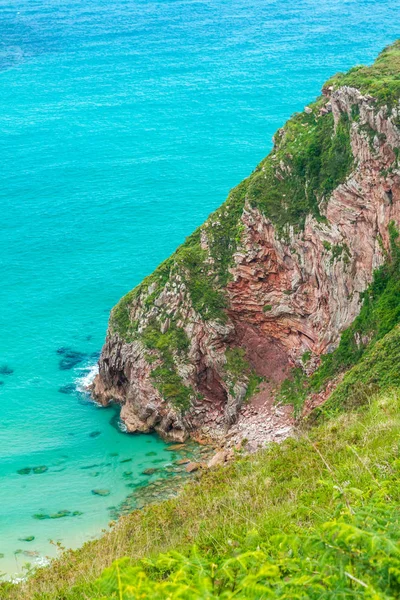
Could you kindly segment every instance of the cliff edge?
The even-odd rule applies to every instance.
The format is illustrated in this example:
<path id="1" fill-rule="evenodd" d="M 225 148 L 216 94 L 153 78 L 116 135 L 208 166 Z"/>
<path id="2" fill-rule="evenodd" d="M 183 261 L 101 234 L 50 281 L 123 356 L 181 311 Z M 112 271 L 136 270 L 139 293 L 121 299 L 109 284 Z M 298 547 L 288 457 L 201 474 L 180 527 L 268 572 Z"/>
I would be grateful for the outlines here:
<path id="1" fill-rule="evenodd" d="M 371 67 L 356 67 L 327 81 L 319 98 L 289 120 L 276 134 L 272 151 L 243 182 L 230 192 L 227 201 L 198 228 L 177 251 L 113 308 L 93 390 L 94 397 L 105 406 L 113 400 L 122 404 L 121 417 L 130 433 L 156 431 L 168 440 L 185 441 L 189 436 L 216 440 L 248 438 L 249 428 L 241 424 L 252 422 L 255 440 L 286 436 L 293 422 L 291 407 L 277 406 L 274 400 L 281 382 L 287 378 L 294 367 L 300 367 L 309 375 L 319 366 L 321 356 L 334 351 L 342 334 L 360 313 L 364 293 L 390 253 L 390 227 L 400 222 L 400 41 L 385 49 Z M 356 339 L 358 345 L 368 345 L 369 339 Z"/>

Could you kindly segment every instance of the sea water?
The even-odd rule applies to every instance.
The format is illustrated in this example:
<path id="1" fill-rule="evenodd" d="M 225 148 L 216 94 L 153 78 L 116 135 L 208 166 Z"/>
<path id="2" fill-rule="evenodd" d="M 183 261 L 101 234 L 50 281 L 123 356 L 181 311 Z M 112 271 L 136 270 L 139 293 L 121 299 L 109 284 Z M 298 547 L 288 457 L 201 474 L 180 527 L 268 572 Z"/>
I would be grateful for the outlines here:
<path id="1" fill-rule="evenodd" d="M 129 436 L 119 429 L 116 410 L 96 407 L 79 389 L 95 364 L 104 339 L 110 309 L 124 293 L 137 284 L 224 200 L 230 188 L 239 182 L 271 148 L 271 136 L 294 111 L 302 110 L 330 75 L 362 61 L 369 62 L 398 35 L 398 0 L 285 0 L 1 0 L 0 5 L 0 407 L 0 549 L 0 572 L 19 573 L 23 564 L 56 554 L 56 543 L 73 548 L 99 534 L 128 493 L 148 480 L 142 472 L 156 463 L 162 469 L 172 461 L 164 443 L 154 435 Z"/>

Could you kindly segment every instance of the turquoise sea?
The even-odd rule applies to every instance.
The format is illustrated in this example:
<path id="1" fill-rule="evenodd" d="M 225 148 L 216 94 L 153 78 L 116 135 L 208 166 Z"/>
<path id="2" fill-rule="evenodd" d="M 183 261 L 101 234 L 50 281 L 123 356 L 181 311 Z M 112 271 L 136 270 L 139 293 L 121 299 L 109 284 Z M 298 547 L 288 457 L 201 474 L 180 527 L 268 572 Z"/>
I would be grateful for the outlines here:
<path id="1" fill-rule="evenodd" d="M 118 429 L 118 416 L 114 409 L 99 409 L 79 391 L 101 348 L 111 307 L 172 251 L 226 197 L 228 190 L 242 179 L 271 148 L 271 135 L 294 111 L 302 110 L 330 75 L 362 61 L 371 62 L 380 49 L 399 36 L 398 0 L 105 0 L 0 0 L 0 333 L 0 570 L 10 575 L 21 571 L 22 565 L 57 553 L 53 541 L 72 548 L 99 534 L 110 519 L 110 506 L 117 506 L 135 486 L 147 481 L 142 471 L 156 463 L 164 467 L 172 459 L 163 442 L 155 436 L 129 436 Z M 94 495 L 92 489 L 109 490 L 109 496 Z M 33 516 L 56 515 L 60 518 L 37 518 Z M 20 541 L 34 535 L 34 541 Z"/>

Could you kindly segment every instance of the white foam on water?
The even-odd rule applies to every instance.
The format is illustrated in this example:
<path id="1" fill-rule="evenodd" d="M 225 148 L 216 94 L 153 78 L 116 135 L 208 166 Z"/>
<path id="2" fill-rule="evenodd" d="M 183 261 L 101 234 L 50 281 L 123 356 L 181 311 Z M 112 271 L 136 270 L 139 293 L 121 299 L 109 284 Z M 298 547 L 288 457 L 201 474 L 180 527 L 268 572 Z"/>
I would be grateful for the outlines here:
<path id="1" fill-rule="evenodd" d="M 76 389 L 80 392 L 84 393 L 88 393 L 90 387 L 99 371 L 98 363 L 87 367 L 80 369 L 86 373 L 80 377 L 76 379 L 75 383 L 76 385 Z"/>

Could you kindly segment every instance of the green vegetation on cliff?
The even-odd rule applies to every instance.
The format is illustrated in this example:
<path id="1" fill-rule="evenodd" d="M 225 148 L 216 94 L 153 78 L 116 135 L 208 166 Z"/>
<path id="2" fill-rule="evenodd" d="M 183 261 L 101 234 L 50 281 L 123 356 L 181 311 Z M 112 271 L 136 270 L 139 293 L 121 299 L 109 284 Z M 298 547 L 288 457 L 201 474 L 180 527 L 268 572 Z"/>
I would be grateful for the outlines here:
<path id="1" fill-rule="evenodd" d="M 279 231 L 285 231 L 289 225 L 298 230 L 303 228 L 307 215 L 311 214 L 318 220 L 322 219 L 320 212 L 320 203 L 328 199 L 333 190 L 347 178 L 353 166 L 353 157 L 350 144 L 350 119 L 343 114 L 335 133 L 332 114 L 320 115 L 319 110 L 327 99 L 322 99 L 310 105 L 311 112 L 297 114 L 288 121 L 283 129 L 275 135 L 276 146 L 272 153 L 258 166 L 251 178 L 248 188 L 248 196 L 252 205 L 260 209 L 274 224 Z"/>
<path id="2" fill-rule="evenodd" d="M 326 87 L 331 85 L 336 89 L 344 85 L 357 88 L 364 94 L 369 94 L 376 98 L 379 104 L 385 104 L 391 106 L 398 101 L 400 94 L 400 39 L 393 44 L 384 49 L 373 64 L 369 66 L 360 65 L 353 68 L 346 73 L 340 73 L 336 75 L 326 83 Z"/>
<path id="3" fill-rule="evenodd" d="M 355 396 L 362 394 L 366 386 L 374 386 L 378 389 L 400 384 L 400 331 L 396 326 L 400 321 L 400 253 L 399 234 L 394 223 L 390 223 L 389 228 L 391 248 L 383 265 L 375 271 L 372 283 L 362 296 L 362 307 L 359 314 L 349 328 L 342 333 L 338 348 L 331 353 L 322 356 L 322 365 L 308 378 L 301 368 L 294 369 L 291 378 L 282 384 L 280 393 L 281 399 L 294 405 L 295 409 L 299 412 L 308 394 L 321 391 L 332 378 L 344 372 L 353 366 L 358 365 L 338 386 L 328 402 L 321 411 L 326 411 L 332 407 L 345 409 Z M 380 340 L 379 347 L 375 351 L 375 346 Z"/>
<path id="4" fill-rule="evenodd" d="M 232 387 L 239 381 L 243 381 L 244 376 L 247 382 L 247 387 L 244 399 L 245 401 L 252 397 L 257 391 L 263 379 L 263 377 L 258 376 L 247 360 L 245 351 L 243 348 L 236 347 L 226 349 L 226 362 L 225 369 Z M 234 390 L 231 389 L 231 394 L 234 395 Z"/>
<path id="5" fill-rule="evenodd" d="M 172 322 L 165 333 L 161 332 L 155 323 L 148 326 L 142 334 L 142 340 L 145 346 L 150 350 L 155 351 L 155 353 L 148 355 L 147 361 L 151 364 L 159 359 L 163 363 L 157 366 L 152 370 L 151 375 L 155 386 L 164 398 L 171 403 L 171 405 L 182 412 L 186 411 L 190 405 L 190 399 L 195 394 L 191 387 L 184 385 L 182 379 L 177 372 L 174 359 L 174 353 L 179 357 L 184 358 L 189 348 L 189 340 L 184 330 Z"/>

